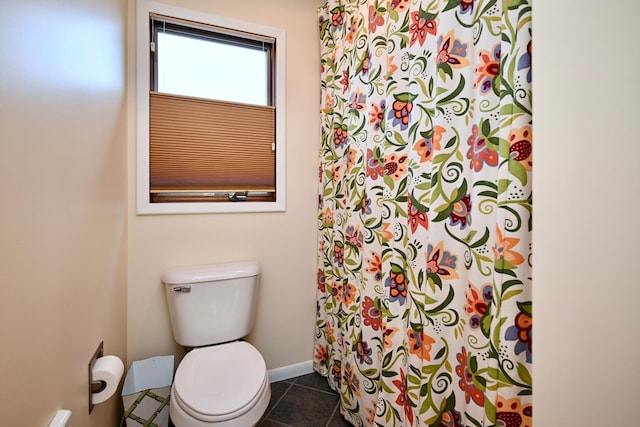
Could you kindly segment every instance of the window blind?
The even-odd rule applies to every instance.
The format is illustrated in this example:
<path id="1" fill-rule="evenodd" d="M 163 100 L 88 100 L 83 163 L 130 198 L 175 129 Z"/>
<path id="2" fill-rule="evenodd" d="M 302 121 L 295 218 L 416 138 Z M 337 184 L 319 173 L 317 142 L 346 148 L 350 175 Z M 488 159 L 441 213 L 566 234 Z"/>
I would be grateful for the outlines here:
<path id="1" fill-rule="evenodd" d="M 275 107 L 244 104 L 161 93 L 150 91 L 150 184 L 151 200 L 161 197 L 163 202 L 172 197 L 183 200 L 192 194 L 193 201 L 206 201 L 208 195 L 213 196 L 220 193 L 236 193 L 257 192 L 257 200 L 273 199 L 275 192 Z"/>

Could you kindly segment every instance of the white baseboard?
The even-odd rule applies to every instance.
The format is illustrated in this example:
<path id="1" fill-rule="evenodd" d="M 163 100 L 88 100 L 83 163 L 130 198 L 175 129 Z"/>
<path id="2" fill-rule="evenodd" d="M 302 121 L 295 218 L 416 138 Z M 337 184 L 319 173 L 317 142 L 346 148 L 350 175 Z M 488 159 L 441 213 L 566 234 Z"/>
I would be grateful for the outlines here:
<path id="1" fill-rule="evenodd" d="M 271 383 L 280 381 L 311 373 L 313 372 L 313 364 L 311 360 L 302 362 L 295 364 L 273 369 L 268 371 L 269 379 Z"/>

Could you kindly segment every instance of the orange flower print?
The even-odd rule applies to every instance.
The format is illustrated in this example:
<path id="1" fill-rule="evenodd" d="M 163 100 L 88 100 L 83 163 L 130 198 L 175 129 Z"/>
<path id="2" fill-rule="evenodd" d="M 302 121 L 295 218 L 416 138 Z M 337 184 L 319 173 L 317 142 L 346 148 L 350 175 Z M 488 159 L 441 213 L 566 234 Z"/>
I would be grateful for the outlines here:
<path id="1" fill-rule="evenodd" d="M 370 297 L 366 296 L 362 304 L 362 312 L 363 322 L 365 326 L 370 326 L 373 330 L 377 330 L 381 329 L 382 323 L 382 319 L 380 310 L 378 309 L 374 300 Z"/>
<path id="2" fill-rule="evenodd" d="M 344 22 L 344 18 L 345 14 L 344 7 L 339 7 L 335 8 L 331 11 L 332 15 L 331 17 L 332 25 L 337 28 L 341 28 Z"/>
<path id="3" fill-rule="evenodd" d="M 494 259 L 496 262 L 503 261 L 507 263 L 507 267 L 521 265 L 524 261 L 524 257 L 517 251 L 513 250 L 520 241 L 520 239 L 516 238 L 503 237 L 502 232 L 499 227 L 496 227 L 496 242 L 493 247 Z"/>
<path id="4" fill-rule="evenodd" d="M 326 346 L 318 345 L 316 348 L 315 355 L 315 359 L 319 362 L 321 366 L 326 366 L 326 363 L 328 359 L 328 351 Z"/>
<path id="5" fill-rule="evenodd" d="M 369 6 L 369 24 L 368 28 L 370 33 L 374 33 L 375 32 L 377 27 L 383 26 L 385 21 L 383 16 L 379 14 L 378 13 L 376 9 L 372 6 Z"/>
<path id="6" fill-rule="evenodd" d="M 342 177 L 342 165 L 333 165 L 331 170 L 332 174 L 332 179 L 334 183 L 335 183 L 339 182 Z"/>
<path id="7" fill-rule="evenodd" d="M 434 149 L 440 149 L 440 143 L 443 137 L 443 135 L 446 131 L 446 128 L 436 125 L 433 130 L 433 139 Z"/>
<path id="8" fill-rule="evenodd" d="M 317 289 L 324 293 L 326 290 L 326 277 L 322 269 L 318 269 L 317 274 Z"/>
<path id="9" fill-rule="evenodd" d="M 383 222 L 382 225 L 382 230 L 381 235 L 384 241 L 385 240 L 391 240 L 394 236 L 392 232 L 388 230 L 391 225 L 389 222 Z"/>
<path id="10" fill-rule="evenodd" d="M 388 80 L 395 71 L 397 71 L 398 67 L 394 62 L 395 58 L 395 56 L 388 56 L 387 59 L 387 71 L 386 78 L 384 79 Z"/>
<path id="11" fill-rule="evenodd" d="M 519 398 L 506 399 L 505 397 L 498 395 L 496 405 L 496 420 L 498 421 L 498 425 L 506 427 L 532 427 L 532 403 L 522 404 Z"/>
<path id="12" fill-rule="evenodd" d="M 367 412 L 366 421 L 367 425 L 373 425 L 374 423 L 375 418 L 376 414 L 377 402 L 376 400 L 370 400 L 370 405 L 365 408 L 366 414 Z"/>
<path id="13" fill-rule="evenodd" d="M 360 396 L 359 384 L 359 380 L 352 367 L 350 363 L 346 361 L 345 368 L 343 371 L 343 377 L 346 383 L 349 388 L 356 396 Z"/>
<path id="14" fill-rule="evenodd" d="M 349 106 L 350 110 L 358 111 L 362 111 L 366 109 L 367 96 L 366 93 L 361 93 L 359 87 L 351 95 L 349 101 Z"/>
<path id="15" fill-rule="evenodd" d="M 395 403 L 404 408 L 404 412 L 407 419 L 409 423 L 409 425 L 413 425 L 413 409 L 410 405 L 408 398 L 408 394 L 407 383 L 404 371 L 400 368 L 400 380 L 393 380 L 392 382 L 398 390 L 398 396 Z"/>
<path id="16" fill-rule="evenodd" d="M 359 225 L 354 227 L 350 225 L 347 228 L 345 232 L 346 243 L 354 247 L 358 248 L 362 248 L 364 238 Z"/>
<path id="17" fill-rule="evenodd" d="M 347 92 L 350 86 L 349 73 L 349 69 L 347 68 L 348 69 L 342 71 L 342 78 L 339 82 L 343 87 L 343 94 Z"/>
<path id="18" fill-rule="evenodd" d="M 441 421 L 439 427 L 464 427 L 462 423 L 462 417 L 459 411 L 455 410 L 456 409 L 452 409 L 442 414 Z"/>
<path id="19" fill-rule="evenodd" d="M 342 243 L 337 241 L 334 245 L 334 251 L 333 249 L 334 255 L 334 261 L 337 265 L 338 267 L 342 267 L 344 260 L 344 247 Z"/>
<path id="20" fill-rule="evenodd" d="M 410 30 L 411 36 L 410 47 L 417 41 L 422 47 L 428 34 L 436 35 L 437 31 L 437 23 L 435 19 L 428 19 L 431 17 L 423 11 L 415 11 L 411 13 L 411 21 Z"/>
<path id="21" fill-rule="evenodd" d="M 336 342 L 335 336 L 334 334 L 334 330 L 330 323 L 327 323 L 326 326 L 326 339 L 329 344 Z"/>
<path id="22" fill-rule="evenodd" d="M 393 96 L 397 99 L 392 103 L 392 107 L 389 112 L 388 117 L 392 121 L 392 125 L 395 126 L 399 125 L 401 130 L 407 129 L 408 127 L 414 105 L 412 101 L 418 96 L 407 93 L 397 95 Z"/>
<path id="23" fill-rule="evenodd" d="M 373 126 L 376 131 L 381 129 L 382 121 L 384 117 L 384 113 L 386 106 L 385 100 L 382 100 L 379 104 L 375 103 L 371 103 L 371 109 L 369 112 L 369 125 Z"/>
<path id="24" fill-rule="evenodd" d="M 402 11 L 406 10 L 409 4 L 409 0 L 391 0 L 391 7 L 393 10 Z"/>
<path id="25" fill-rule="evenodd" d="M 516 316 L 514 323 L 515 324 L 506 329 L 505 339 L 509 341 L 516 341 L 515 348 L 514 348 L 516 355 L 518 355 L 524 352 L 526 361 L 531 364 L 532 360 L 532 319 L 530 314 L 521 310 Z"/>
<path id="26" fill-rule="evenodd" d="M 348 154 L 347 157 L 347 172 L 350 172 L 355 162 L 356 164 L 358 151 L 357 150 L 352 148 L 353 149 L 350 149 Z"/>
<path id="27" fill-rule="evenodd" d="M 359 19 L 358 17 L 354 17 L 348 27 L 348 31 L 346 36 L 345 37 L 345 41 L 350 44 L 352 44 L 354 40 L 357 33 L 358 28 L 359 24 Z"/>
<path id="28" fill-rule="evenodd" d="M 409 342 L 409 350 L 411 354 L 415 354 L 422 360 L 431 361 L 431 357 L 430 352 L 432 348 L 432 344 L 434 344 L 435 340 L 421 331 L 415 331 L 411 329 L 407 330 L 407 335 Z"/>
<path id="29" fill-rule="evenodd" d="M 510 146 L 509 153 L 511 158 L 521 163 L 527 171 L 532 171 L 532 131 L 530 126 L 526 126 L 519 129 L 512 129 L 509 136 L 509 142 Z"/>
<path id="30" fill-rule="evenodd" d="M 335 221 L 333 211 L 328 207 L 323 211 L 322 216 L 322 223 L 323 227 L 328 228 L 333 226 Z"/>
<path id="31" fill-rule="evenodd" d="M 382 266 L 381 259 L 379 254 L 375 252 L 371 252 L 370 258 L 365 258 L 366 265 L 365 271 L 368 273 L 373 274 L 376 281 L 381 281 L 382 277 Z"/>
<path id="32" fill-rule="evenodd" d="M 445 63 L 454 68 L 462 68 L 469 65 L 469 61 L 466 57 L 468 44 L 454 37 L 454 31 L 452 30 L 444 36 L 440 36 L 438 40 L 438 55 L 436 55 L 436 63 L 441 64 Z"/>
<path id="33" fill-rule="evenodd" d="M 422 138 L 417 141 L 412 148 L 420 155 L 420 163 L 432 161 L 434 153 L 442 149 L 441 148 L 440 142 L 442 139 L 442 134 L 447 130 L 440 126 L 435 126 L 431 136 Z"/>
<path id="34" fill-rule="evenodd" d="M 332 372 L 333 380 L 335 384 L 338 388 L 340 388 L 342 383 L 341 366 L 337 363 L 333 365 Z"/>
<path id="35" fill-rule="evenodd" d="M 454 203 L 453 205 L 453 209 L 450 215 L 451 226 L 459 225 L 461 230 L 465 230 L 466 226 L 471 224 L 471 208 L 472 204 L 470 195 L 465 195 L 461 200 Z"/>
<path id="36" fill-rule="evenodd" d="M 351 305 L 355 301 L 356 287 L 352 284 L 347 282 L 342 284 L 335 283 L 332 291 L 336 300 L 338 303 L 342 302 L 345 307 Z"/>
<path id="37" fill-rule="evenodd" d="M 340 148 L 345 143 L 348 136 L 348 130 L 345 125 L 335 124 L 333 130 L 333 140 L 335 148 Z"/>
<path id="38" fill-rule="evenodd" d="M 473 125 L 472 130 L 472 134 L 467 141 L 470 147 L 467 153 L 467 158 L 471 160 L 470 165 L 473 170 L 477 172 L 481 171 L 485 164 L 491 167 L 494 167 L 498 165 L 499 159 L 497 152 L 488 146 L 484 137 L 479 136 L 478 131 L 478 125 Z"/>
<path id="39" fill-rule="evenodd" d="M 413 195 L 408 198 L 408 204 L 407 211 L 409 223 L 410 228 L 412 233 L 416 233 L 419 227 L 423 227 L 426 231 L 429 229 L 428 217 L 426 212 L 418 210 L 412 203 Z"/>
<path id="40" fill-rule="evenodd" d="M 495 79 L 499 74 L 501 55 L 501 44 L 497 43 L 490 51 L 486 50 L 480 50 L 479 55 L 479 63 L 475 70 L 476 76 L 476 80 L 474 84 L 474 88 L 479 88 L 482 96 L 492 90 Z"/>
<path id="41" fill-rule="evenodd" d="M 484 285 L 481 292 L 471 283 L 469 283 L 467 291 L 465 295 L 467 303 L 464 308 L 469 318 L 469 325 L 474 331 L 480 327 L 482 318 L 487 313 L 487 309 L 493 298 L 493 286 L 489 283 Z"/>
<path id="42" fill-rule="evenodd" d="M 385 157 L 384 162 L 384 174 L 396 180 L 400 179 L 406 174 L 407 170 L 408 156 L 406 155 L 398 156 L 395 152 Z"/>
<path id="43" fill-rule="evenodd" d="M 368 74 L 372 64 L 371 59 L 371 53 L 368 53 L 361 63 L 361 72 L 363 76 Z"/>
<path id="44" fill-rule="evenodd" d="M 372 149 L 367 149 L 367 154 L 366 177 L 376 180 L 379 176 L 383 176 L 384 172 L 384 167 L 381 161 L 374 153 Z"/>
<path id="45" fill-rule="evenodd" d="M 427 273 L 436 274 L 442 279 L 455 279 L 459 277 L 457 271 L 457 256 L 444 249 L 444 242 L 442 241 L 435 246 L 428 244 L 427 251 L 425 255 L 427 262 Z"/>
<path id="46" fill-rule="evenodd" d="M 374 350 L 370 348 L 366 341 L 359 341 L 357 344 L 356 356 L 360 364 L 366 364 L 371 365 L 373 362 L 372 355 Z"/>
<path id="47" fill-rule="evenodd" d="M 394 348 L 393 338 L 395 335 L 399 330 L 398 328 L 388 326 L 386 323 L 383 323 L 382 327 L 383 333 L 384 343 L 384 347 L 385 351 L 387 349 Z"/>
<path id="48" fill-rule="evenodd" d="M 477 388 L 473 380 L 474 373 L 470 371 L 467 357 L 467 352 L 465 347 L 462 347 L 461 353 L 457 353 L 456 357 L 459 363 L 455 369 L 456 373 L 460 378 L 458 384 L 460 388 L 465 394 L 466 402 L 470 404 L 471 398 L 477 405 L 483 406 L 485 402 L 485 398 L 483 392 Z"/>
<path id="49" fill-rule="evenodd" d="M 324 106 L 321 111 L 326 114 L 332 114 L 335 106 L 335 102 L 334 99 L 330 96 L 326 94 Z"/>
<path id="50" fill-rule="evenodd" d="M 408 285 L 406 273 L 399 265 L 391 263 L 391 270 L 385 282 L 385 287 L 389 288 L 389 301 L 392 302 L 398 301 L 400 305 L 404 305 L 407 297 Z"/>

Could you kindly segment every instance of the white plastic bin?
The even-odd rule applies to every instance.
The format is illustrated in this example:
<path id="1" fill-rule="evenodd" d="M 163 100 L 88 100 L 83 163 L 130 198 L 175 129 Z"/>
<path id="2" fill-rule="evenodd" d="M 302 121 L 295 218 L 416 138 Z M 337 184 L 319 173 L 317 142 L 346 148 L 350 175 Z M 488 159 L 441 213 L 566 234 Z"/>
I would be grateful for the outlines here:
<path id="1" fill-rule="evenodd" d="M 126 375 L 122 393 L 125 415 L 126 427 L 152 426 L 165 427 L 169 426 L 169 406 L 170 394 L 173 376 L 174 355 L 160 356 L 133 362 Z"/>

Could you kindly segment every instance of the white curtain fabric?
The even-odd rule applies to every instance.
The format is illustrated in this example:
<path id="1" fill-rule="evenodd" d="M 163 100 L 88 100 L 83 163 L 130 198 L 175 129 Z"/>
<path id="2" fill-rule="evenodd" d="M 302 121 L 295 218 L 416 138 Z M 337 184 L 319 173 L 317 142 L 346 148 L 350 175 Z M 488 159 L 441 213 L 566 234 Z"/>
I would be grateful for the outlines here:
<path id="1" fill-rule="evenodd" d="M 526 0 L 330 0 L 319 13 L 322 87 L 319 187 L 318 306 L 314 367 L 341 396 L 341 410 L 346 419 L 357 426 L 494 426 L 523 427 L 532 425 L 531 188 L 532 156 L 531 77 L 531 2 Z"/>

